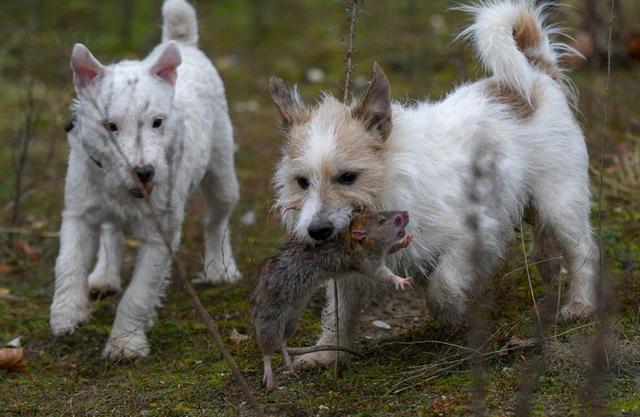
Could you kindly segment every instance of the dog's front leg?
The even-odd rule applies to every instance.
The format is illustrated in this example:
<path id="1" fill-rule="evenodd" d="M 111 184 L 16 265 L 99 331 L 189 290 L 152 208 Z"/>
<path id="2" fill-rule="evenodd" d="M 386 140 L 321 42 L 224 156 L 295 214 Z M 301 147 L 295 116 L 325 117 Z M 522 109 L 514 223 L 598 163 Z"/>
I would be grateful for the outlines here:
<path id="1" fill-rule="evenodd" d="M 98 227 L 90 224 L 80 216 L 64 214 L 60 234 L 60 250 L 55 267 L 55 291 L 50 313 L 50 324 L 54 335 L 59 336 L 73 333 L 79 325 L 88 319 L 90 314 L 89 292 L 87 279 L 90 266 L 97 248 Z"/>
<path id="2" fill-rule="evenodd" d="M 354 327 L 359 317 L 363 298 L 365 297 L 367 281 L 364 276 L 358 273 L 350 273 L 337 277 L 338 287 L 338 300 L 340 335 L 339 345 L 350 346 L 354 343 Z M 326 291 L 327 302 L 322 313 L 322 333 L 316 345 L 337 345 L 336 335 L 334 286 L 332 281 L 328 281 Z M 321 351 L 302 355 L 295 358 L 294 365 L 296 369 L 330 365 L 335 359 L 336 351 Z"/>
<path id="3" fill-rule="evenodd" d="M 161 239 L 157 238 L 145 241 L 140 248 L 137 263 L 132 280 L 117 308 L 116 316 L 110 337 L 103 352 L 103 357 L 114 359 L 142 357 L 148 356 L 150 350 L 145 332 L 153 325 L 156 314 L 155 310 L 161 302 L 171 262 L 171 255 Z"/>

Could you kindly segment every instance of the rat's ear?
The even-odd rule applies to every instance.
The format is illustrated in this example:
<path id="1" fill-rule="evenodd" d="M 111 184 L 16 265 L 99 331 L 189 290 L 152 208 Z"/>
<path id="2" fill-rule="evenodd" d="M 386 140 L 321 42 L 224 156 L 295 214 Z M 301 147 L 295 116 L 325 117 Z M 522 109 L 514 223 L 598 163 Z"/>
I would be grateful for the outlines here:
<path id="1" fill-rule="evenodd" d="M 78 89 L 88 86 L 95 80 L 103 76 L 105 71 L 104 67 L 91 53 L 87 47 L 79 43 L 74 45 L 71 57 L 71 68 L 73 72 L 73 78 L 74 84 Z"/>
<path id="2" fill-rule="evenodd" d="M 363 229 L 352 229 L 351 232 L 351 236 L 354 240 L 359 241 L 364 241 L 368 236 L 367 231 Z"/>
<path id="3" fill-rule="evenodd" d="M 283 127 L 288 128 L 295 124 L 303 123 L 307 118 L 307 110 L 303 103 L 296 86 L 292 87 L 287 86 L 285 82 L 281 79 L 276 77 L 271 77 L 269 81 L 269 88 L 271 97 L 279 111 L 281 116 Z"/>
<path id="4" fill-rule="evenodd" d="M 390 88 L 390 83 L 380 66 L 376 63 L 374 63 L 370 85 L 365 92 L 357 105 L 353 108 L 352 113 L 353 117 L 362 120 L 368 129 L 377 131 L 385 140 L 391 132 L 391 118 L 392 114 Z"/>
<path id="5" fill-rule="evenodd" d="M 151 74 L 158 77 L 170 85 L 175 85 L 177 77 L 177 69 L 182 61 L 180 50 L 175 41 L 169 41 L 157 60 L 150 69 Z"/>

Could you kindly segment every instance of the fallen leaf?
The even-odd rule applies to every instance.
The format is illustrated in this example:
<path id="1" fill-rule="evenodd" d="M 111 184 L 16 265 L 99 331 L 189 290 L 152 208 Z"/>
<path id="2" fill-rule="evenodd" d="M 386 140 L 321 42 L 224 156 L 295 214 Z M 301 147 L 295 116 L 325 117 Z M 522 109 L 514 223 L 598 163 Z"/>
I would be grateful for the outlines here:
<path id="1" fill-rule="evenodd" d="M 391 325 L 384 321 L 380 320 L 376 320 L 371 323 L 376 327 L 385 330 L 391 330 Z"/>
<path id="2" fill-rule="evenodd" d="M 1 262 L 0 263 L 0 275 L 7 275 L 12 272 L 13 268 L 12 266 L 7 263 Z"/>
<path id="3" fill-rule="evenodd" d="M 245 342 L 249 340 L 249 336 L 239 333 L 235 328 L 231 330 L 230 340 L 237 346 L 241 345 L 240 344 Z"/>
<path id="4" fill-rule="evenodd" d="M 24 354 L 24 349 L 20 347 L 21 348 L 0 348 L 0 369 L 5 369 L 11 372 L 26 372 L 27 368 L 27 363 L 26 358 Z"/>
<path id="5" fill-rule="evenodd" d="M 443 416 L 447 412 L 449 408 L 454 402 L 455 398 L 448 398 L 443 395 L 441 397 L 433 400 L 432 404 L 433 412 L 439 416 Z"/>
<path id="6" fill-rule="evenodd" d="M 532 346 L 536 344 L 538 340 L 535 338 L 522 338 L 517 336 L 513 336 L 501 349 L 500 355 L 506 355 L 508 350 L 514 350 L 527 348 Z"/>
<path id="7" fill-rule="evenodd" d="M 19 250 L 25 255 L 29 257 L 33 257 L 37 255 L 40 251 L 40 248 L 35 247 L 29 244 L 27 241 L 23 240 L 17 240 L 15 243 L 18 249 Z"/>

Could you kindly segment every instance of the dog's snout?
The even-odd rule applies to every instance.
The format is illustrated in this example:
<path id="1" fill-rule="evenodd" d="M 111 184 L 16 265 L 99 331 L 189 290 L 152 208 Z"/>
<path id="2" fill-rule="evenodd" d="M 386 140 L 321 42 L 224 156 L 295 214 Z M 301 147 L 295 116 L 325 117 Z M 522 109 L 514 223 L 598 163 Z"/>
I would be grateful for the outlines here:
<path id="1" fill-rule="evenodd" d="M 308 231 L 309 236 L 315 240 L 320 241 L 325 240 L 331 236 L 334 230 L 334 226 L 331 222 L 327 221 L 318 221 L 320 222 L 313 223 L 309 226 Z"/>
<path id="2" fill-rule="evenodd" d="M 155 173 L 155 168 L 151 165 L 145 165 L 141 166 L 137 166 L 133 169 L 138 177 L 143 184 L 147 184 L 148 183 L 152 180 Z"/>

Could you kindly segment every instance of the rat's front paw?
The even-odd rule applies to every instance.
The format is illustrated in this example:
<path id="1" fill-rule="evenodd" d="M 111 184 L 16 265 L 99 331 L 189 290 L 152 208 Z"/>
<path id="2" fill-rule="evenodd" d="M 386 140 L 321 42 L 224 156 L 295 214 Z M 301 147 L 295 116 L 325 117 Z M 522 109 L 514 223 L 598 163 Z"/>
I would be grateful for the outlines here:
<path id="1" fill-rule="evenodd" d="M 413 279 L 409 277 L 405 278 L 401 278 L 397 280 L 396 279 L 395 286 L 396 290 L 404 290 L 405 286 L 412 287 L 413 285 Z"/>

